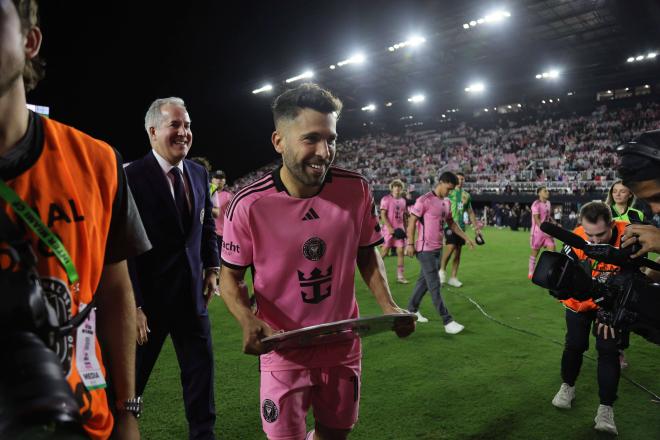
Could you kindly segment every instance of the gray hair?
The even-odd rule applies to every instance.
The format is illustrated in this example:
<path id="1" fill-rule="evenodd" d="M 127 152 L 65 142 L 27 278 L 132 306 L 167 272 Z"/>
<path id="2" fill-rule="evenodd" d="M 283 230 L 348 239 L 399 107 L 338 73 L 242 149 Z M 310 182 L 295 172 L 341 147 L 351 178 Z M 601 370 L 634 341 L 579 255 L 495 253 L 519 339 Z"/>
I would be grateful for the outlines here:
<path id="1" fill-rule="evenodd" d="M 162 122 L 163 116 L 161 110 L 163 106 L 168 104 L 175 105 L 179 106 L 186 110 L 185 102 L 181 98 L 175 97 L 171 97 L 167 98 L 160 98 L 153 101 L 148 110 L 145 116 L 145 129 L 149 135 L 149 127 L 158 127 Z"/>

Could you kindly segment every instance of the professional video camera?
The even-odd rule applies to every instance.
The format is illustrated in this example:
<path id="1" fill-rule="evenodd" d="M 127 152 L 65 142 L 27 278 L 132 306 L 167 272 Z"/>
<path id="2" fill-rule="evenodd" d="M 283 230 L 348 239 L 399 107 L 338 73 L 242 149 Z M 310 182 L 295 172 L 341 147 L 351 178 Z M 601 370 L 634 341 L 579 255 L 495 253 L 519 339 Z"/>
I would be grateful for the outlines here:
<path id="1" fill-rule="evenodd" d="M 9 235 L 5 227 L 8 219 L 0 211 L 0 291 L 2 296 L 0 303 L 0 345 L 3 351 L 0 367 L 0 438 L 23 439 L 78 439 L 87 438 L 83 433 L 78 406 L 69 385 L 65 379 L 62 365 L 53 348 L 85 319 L 87 313 L 80 313 L 73 319 L 63 324 L 58 321 L 57 315 L 44 292 L 35 267 L 36 258 L 28 241 L 14 239 L 20 234 Z"/>
<path id="2" fill-rule="evenodd" d="M 549 290 L 551 295 L 559 299 L 574 298 L 578 300 L 592 299 L 603 311 L 599 317 L 606 319 L 613 328 L 629 329 L 656 344 L 660 344 L 660 285 L 649 279 L 639 268 L 646 267 L 660 271 L 660 265 L 646 258 L 629 258 L 639 249 L 636 245 L 621 249 L 605 244 L 590 244 L 578 236 L 551 223 L 545 222 L 540 225 L 542 231 L 562 241 L 569 246 L 582 250 L 587 256 L 596 261 L 612 264 L 620 267 L 620 271 L 608 273 L 594 280 L 590 268 L 573 259 L 567 255 L 555 252 L 545 252 L 541 255 L 532 278 L 533 283 Z"/>

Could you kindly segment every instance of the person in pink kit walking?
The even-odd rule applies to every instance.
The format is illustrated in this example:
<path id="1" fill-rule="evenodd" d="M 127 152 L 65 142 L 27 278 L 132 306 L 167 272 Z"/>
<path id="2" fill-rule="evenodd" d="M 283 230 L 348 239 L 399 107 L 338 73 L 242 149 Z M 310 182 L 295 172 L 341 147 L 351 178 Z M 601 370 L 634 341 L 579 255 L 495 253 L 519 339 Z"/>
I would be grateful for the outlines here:
<path id="1" fill-rule="evenodd" d="M 272 105 L 275 127 L 271 140 L 276 151 L 282 155 L 284 165 L 236 193 L 226 212 L 223 239 L 221 288 L 226 305 L 243 329 L 243 352 L 260 356 L 261 383 L 260 392 L 262 428 L 270 440 L 345 439 L 357 421 L 360 395 L 361 345 L 359 338 L 305 348 L 270 351 L 260 340 L 275 333 L 359 316 L 354 281 L 355 265 L 384 313 L 402 313 L 390 294 L 383 262 L 376 247 L 383 242 L 371 192 L 365 179 L 359 174 L 331 166 L 336 154 L 336 123 L 343 104 L 330 93 L 314 84 L 304 84 L 281 94 Z M 256 314 L 251 310 L 248 297 L 240 288 L 246 268 L 251 266 L 253 270 L 253 286 L 256 303 Z M 414 320 L 402 321 L 395 330 L 401 338 L 414 332 Z M 306 415 L 311 405 L 314 411 L 315 429 L 306 433 Z"/>
<path id="2" fill-rule="evenodd" d="M 218 243 L 218 248 L 221 249 L 224 223 L 224 218 L 226 210 L 230 201 L 233 196 L 232 192 L 225 190 L 226 178 L 224 171 L 220 170 L 216 170 L 211 177 L 211 196 L 213 205 L 212 214 L 214 218 Z"/>
<path id="3" fill-rule="evenodd" d="M 530 239 L 531 253 L 529 258 L 528 279 L 532 279 L 536 261 L 540 249 L 544 247 L 551 251 L 555 251 L 555 246 L 554 239 L 540 230 L 541 223 L 548 221 L 553 222 L 551 215 L 551 204 L 549 200 L 549 190 L 544 186 L 537 188 L 538 199 L 533 202 L 532 207 L 532 223 Z"/>
<path id="4" fill-rule="evenodd" d="M 380 204 L 380 210 L 381 220 L 385 228 L 383 232 L 384 238 L 384 242 L 382 248 L 382 257 L 386 257 L 391 248 L 395 248 L 397 256 L 397 282 L 404 284 L 409 284 L 404 274 L 404 251 L 406 243 L 405 220 L 407 213 L 406 198 L 403 197 L 404 185 L 401 180 L 395 179 L 389 185 L 391 193 L 382 198 Z"/>
<path id="5" fill-rule="evenodd" d="M 416 256 L 420 264 L 420 273 L 408 305 L 408 311 L 417 314 L 418 322 L 429 322 L 419 311 L 419 306 L 423 297 L 427 291 L 431 293 L 433 303 L 442 318 L 445 330 L 448 334 L 457 334 L 463 330 L 464 326 L 455 321 L 445 305 L 440 292 L 441 285 L 439 273 L 443 242 L 443 223 L 447 225 L 453 232 L 464 240 L 473 249 L 474 243 L 453 219 L 451 212 L 451 203 L 448 197 L 449 192 L 459 183 L 456 175 L 450 172 L 444 172 L 439 176 L 437 184 L 433 190 L 419 197 L 412 208 L 407 230 L 408 242 L 406 248 L 406 254 L 410 257 Z M 417 238 L 415 241 L 415 232 L 417 228 Z"/>

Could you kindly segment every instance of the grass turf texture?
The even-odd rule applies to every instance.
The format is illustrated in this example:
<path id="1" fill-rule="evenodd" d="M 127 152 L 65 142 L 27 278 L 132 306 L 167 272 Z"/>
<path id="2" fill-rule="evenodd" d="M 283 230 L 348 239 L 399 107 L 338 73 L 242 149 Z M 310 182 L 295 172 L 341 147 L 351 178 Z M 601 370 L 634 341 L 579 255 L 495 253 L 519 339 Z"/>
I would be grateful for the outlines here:
<path id="1" fill-rule="evenodd" d="M 593 420 L 599 403 L 595 360 L 585 358 L 576 388 L 577 396 L 570 410 L 557 410 L 549 403 L 561 384 L 559 369 L 565 328 L 563 307 L 543 290 L 531 284 L 527 277 L 529 233 L 488 228 L 484 234 L 487 244 L 472 250 L 464 248 L 459 277 L 464 284 L 460 289 L 444 286 L 442 292 L 452 314 L 466 329 L 459 335 L 447 336 L 427 294 L 420 310 L 431 322 L 417 325 L 417 331 L 407 339 L 399 339 L 393 334 L 385 333 L 363 339 L 362 393 L 359 419 L 350 439 L 526 439 L 589 439 L 612 438 L 593 430 Z M 215 390 L 217 413 L 216 435 L 220 439 L 263 439 L 259 410 L 257 357 L 241 354 L 241 330 L 219 299 L 215 297 L 210 306 L 216 367 Z M 172 345 L 168 338 L 145 391 L 145 410 L 139 424 L 143 439 L 186 439 L 187 435 L 178 366 Z M 615 407 L 615 418 L 621 439 L 660 440 L 660 405 L 651 403 L 651 397 L 622 378 Z M 660 393 L 660 348 L 632 334 L 627 356 L 630 366 L 622 373 L 656 393 Z M 387 257 L 386 263 L 390 285 L 397 304 L 405 308 L 419 270 L 416 260 L 406 258 L 406 276 L 412 282 L 407 285 L 396 284 L 396 257 Z M 357 294 L 362 316 L 377 315 L 380 311 L 358 274 L 356 278 Z M 468 300 L 469 295 L 493 317 L 511 326 L 535 333 L 538 337 L 523 333 L 489 320 Z M 596 359 L 593 337 L 587 355 Z"/>

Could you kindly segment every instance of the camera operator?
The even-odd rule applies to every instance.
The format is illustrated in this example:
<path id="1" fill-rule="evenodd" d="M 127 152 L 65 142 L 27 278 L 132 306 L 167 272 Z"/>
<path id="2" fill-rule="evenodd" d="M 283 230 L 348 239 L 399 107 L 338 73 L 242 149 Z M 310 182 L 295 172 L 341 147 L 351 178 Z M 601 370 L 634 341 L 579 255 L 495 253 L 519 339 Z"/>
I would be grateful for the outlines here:
<path id="1" fill-rule="evenodd" d="M 590 331 L 595 335 L 598 354 L 598 363 L 597 372 L 600 402 L 595 420 L 595 430 L 617 434 L 612 405 L 615 401 L 620 375 L 619 353 L 617 345 L 618 331 L 598 321 L 599 307 L 590 299 L 583 301 L 570 298 L 562 301 L 567 309 L 565 313 L 567 332 L 561 363 L 561 374 L 563 382 L 552 403 L 555 407 L 565 409 L 571 408 L 571 403 L 575 396 L 575 383 L 579 374 L 584 352 L 588 349 Z M 610 208 L 604 202 L 589 202 L 582 207 L 579 217 L 580 225 L 573 232 L 592 244 L 609 244 L 619 247 L 627 222 L 613 221 Z M 594 279 L 606 277 L 620 268 L 613 265 L 592 260 L 581 250 L 565 245 L 562 252 L 581 264 Z"/>
<path id="2" fill-rule="evenodd" d="M 34 251 L 42 291 L 57 311 L 57 321 L 62 324 L 89 306 L 87 318 L 56 350 L 64 373 L 79 407 L 80 420 L 87 436 L 94 439 L 106 439 L 111 435 L 120 439 L 138 439 L 139 435 L 135 413 L 139 411 L 139 401 L 134 401 L 135 383 L 134 377 L 136 329 L 134 300 L 125 258 L 147 251 L 150 246 L 125 179 L 119 155 L 107 144 L 70 127 L 32 112 L 26 108 L 26 92 L 34 88 L 43 75 L 43 64 L 38 59 L 42 36 L 38 23 L 36 0 L 0 0 L 0 137 L 0 209 L 19 227 Z M 3 289 L 3 308 L 15 292 L 10 289 Z M 21 376 L 1 378 L 5 381 L 20 381 Z M 110 382 L 105 382 L 106 368 Z M 98 306 L 98 315 L 92 310 Z"/>
<path id="3" fill-rule="evenodd" d="M 621 158 L 620 166 L 618 171 L 624 185 L 630 188 L 638 199 L 642 199 L 649 204 L 654 214 L 660 213 L 660 130 L 654 130 L 643 133 L 635 140 L 617 147 L 617 151 Z M 660 252 L 660 230 L 652 225 L 631 225 L 624 234 L 622 247 L 627 247 L 635 243 L 641 244 L 641 249 L 631 256 L 638 257 L 649 252 Z M 660 274 L 656 272 L 648 274 L 656 280 L 660 279 Z"/>

